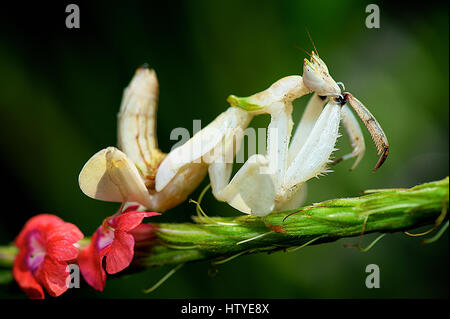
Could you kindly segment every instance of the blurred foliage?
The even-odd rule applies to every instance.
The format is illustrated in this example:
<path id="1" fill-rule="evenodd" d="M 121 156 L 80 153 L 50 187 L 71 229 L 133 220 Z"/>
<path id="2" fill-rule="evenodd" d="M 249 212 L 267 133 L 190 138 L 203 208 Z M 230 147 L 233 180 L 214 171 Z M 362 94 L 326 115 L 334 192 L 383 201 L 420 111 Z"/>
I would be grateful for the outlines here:
<path id="1" fill-rule="evenodd" d="M 201 119 L 204 126 L 227 107 L 225 100 L 228 94 L 248 95 L 262 90 L 281 77 L 292 74 L 301 74 L 302 61 L 306 54 L 296 47 L 313 50 L 306 29 L 310 32 L 320 54 L 329 67 L 331 74 L 368 107 L 382 125 L 390 141 L 391 152 L 385 165 L 375 175 L 371 170 L 377 159 L 376 152 L 366 131 L 367 153 L 358 168 L 349 173 L 350 162 L 340 164 L 334 173 L 308 183 L 308 203 L 344 196 L 354 196 L 364 189 L 388 187 L 408 187 L 447 176 L 449 159 L 448 139 L 449 125 L 448 4 L 428 2 L 416 3 L 380 2 L 381 29 L 366 29 L 365 24 L 367 2 L 361 1 L 204 1 L 124 1 L 116 5 L 106 1 L 77 1 L 81 11 L 81 29 L 66 29 L 64 25 L 66 1 L 52 5 L 32 4 L 1 7 L 0 16 L 0 73 L 1 157 L 3 188 L 3 218 L 0 224 L 0 243 L 5 244 L 13 240 L 27 219 L 38 213 L 53 213 L 79 226 L 86 235 L 90 235 L 103 219 L 118 208 L 118 204 L 95 201 L 84 196 L 78 188 L 77 179 L 81 167 L 92 154 L 104 147 L 116 144 L 116 118 L 122 93 L 138 66 L 146 62 L 156 70 L 160 84 L 158 131 L 160 147 L 167 152 L 176 141 L 169 140 L 171 129 L 178 127 L 192 128 L 192 119 Z M 136 275 L 109 280 L 102 294 L 87 287 L 73 291 L 62 297 L 137 298 L 253 297 L 257 298 L 448 297 L 448 232 L 440 242 L 421 247 L 419 239 L 400 234 L 389 235 L 372 250 L 364 254 L 355 249 L 343 248 L 343 244 L 357 239 L 305 248 L 295 253 L 246 256 L 220 266 L 216 276 L 208 276 L 208 263 L 187 265 L 149 297 L 140 293 L 167 272 L 168 268 L 155 269 Z M 225 204 L 216 202 L 209 192 L 202 205 L 210 215 L 229 216 L 239 214 Z M 379 264 L 381 272 L 381 289 L 369 290 L 364 285 L 366 264 Z M 195 209 L 194 204 L 184 203 L 158 219 L 162 221 L 189 220 Z M 0 289 L 1 297 L 25 297 L 14 284 Z M 295 102 L 294 119 L 299 120 L 308 98 Z M 350 149 L 345 135 L 337 143 L 342 154 Z M 270 118 L 262 116 L 251 123 L 255 127 L 266 126 Z M 191 196 L 197 199 L 202 187 Z"/>

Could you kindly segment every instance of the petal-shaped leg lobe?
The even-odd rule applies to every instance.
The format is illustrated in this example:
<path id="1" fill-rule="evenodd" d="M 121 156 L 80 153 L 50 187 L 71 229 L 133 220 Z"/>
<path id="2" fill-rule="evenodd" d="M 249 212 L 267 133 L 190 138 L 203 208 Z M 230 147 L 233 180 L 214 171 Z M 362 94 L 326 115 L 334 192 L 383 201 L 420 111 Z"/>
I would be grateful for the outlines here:
<path id="1" fill-rule="evenodd" d="M 151 205 L 149 194 L 141 177 L 136 167 L 124 153 L 113 147 L 108 147 L 95 154 L 84 166 L 79 176 L 79 185 L 83 192 L 89 197 L 101 200 L 115 202 L 136 201 L 147 207 Z"/>
<path id="2" fill-rule="evenodd" d="M 267 168 L 268 162 L 264 156 L 257 154 L 250 157 L 247 161 L 236 174 L 226 188 L 219 192 L 219 198 L 228 202 L 234 208 L 242 212 L 258 216 L 264 216 L 273 211 L 275 204 L 275 186 L 271 175 L 262 173 L 262 168 Z"/>
<path id="3" fill-rule="evenodd" d="M 305 202 L 307 194 L 307 185 L 308 184 L 304 183 L 302 184 L 297 186 L 296 188 L 292 189 L 291 194 L 286 194 L 285 196 L 285 200 L 281 202 L 277 202 L 276 207 L 275 205 L 274 211 L 284 211 L 296 209 L 300 207 Z"/>
<path id="4" fill-rule="evenodd" d="M 325 107 L 302 148 L 289 167 L 286 173 L 284 187 L 287 190 L 314 177 L 324 172 L 330 157 L 335 148 L 334 148 L 338 135 L 338 131 L 340 119 L 340 106 L 330 101 Z"/>
<path id="5" fill-rule="evenodd" d="M 299 152 L 306 141 L 315 124 L 321 113 L 326 102 L 325 99 L 320 98 L 316 93 L 310 99 L 290 143 L 288 154 L 288 165 L 290 165 L 298 152 Z"/>
<path id="6" fill-rule="evenodd" d="M 226 201 L 226 199 L 222 197 L 222 192 L 229 183 L 232 171 L 232 163 L 219 162 L 221 163 L 212 163 L 208 168 L 211 186 L 213 194 L 216 199 L 220 201 Z"/>

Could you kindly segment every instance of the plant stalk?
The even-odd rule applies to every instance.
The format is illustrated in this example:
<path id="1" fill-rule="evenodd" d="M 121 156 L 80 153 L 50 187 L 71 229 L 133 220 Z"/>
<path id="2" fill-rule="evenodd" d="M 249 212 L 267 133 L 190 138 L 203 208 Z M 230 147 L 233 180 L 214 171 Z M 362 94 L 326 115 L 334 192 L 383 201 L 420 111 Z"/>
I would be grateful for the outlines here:
<path id="1" fill-rule="evenodd" d="M 295 210 L 272 213 L 263 218 L 247 215 L 236 217 L 209 217 L 200 213 L 194 217 L 194 223 L 152 223 L 155 228 L 156 239 L 145 242 L 136 242 L 134 259 L 131 267 L 125 273 L 129 273 L 152 267 L 168 265 L 180 265 L 190 262 L 210 260 L 213 265 L 223 263 L 245 254 L 266 252 L 268 253 L 282 250 L 289 251 L 309 245 L 315 245 L 335 241 L 342 238 L 352 237 L 375 232 L 388 233 L 406 231 L 428 224 L 433 230 L 448 220 L 447 213 L 449 198 L 449 177 L 442 180 L 423 184 L 407 189 L 385 189 L 365 191 L 362 196 L 329 200 Z M 0 246 L 0 273 L 10 272 L 17 249 L 13 246 Z M 82 243 L 88 243 L 88 238 L 84 238 Z"/>
<path id="2" fill-rule="evenodd" d="M 425 225 L 437 228 L 446 218 L 449 196 L 449 181 L 448 177 L 440 181 L 425 183 L 409 189 L 392 189 L 370 190 L 358 197 L 329 200 L 296 210 L 272 213 L 263 218 L 248 215 L 228 218 L 200 216 L 194 217 L 194 223 L 166 223 L 154 224 L 157 228 L 156 234 L 158 239 L 154 244 L 136 248 L 135 265 L 145 268 L 207 260 L 217 264 L 245 254 L 294 249 L 310 244 L 314 245 L 375 232 L 386 233 L 405 231 Z"/>

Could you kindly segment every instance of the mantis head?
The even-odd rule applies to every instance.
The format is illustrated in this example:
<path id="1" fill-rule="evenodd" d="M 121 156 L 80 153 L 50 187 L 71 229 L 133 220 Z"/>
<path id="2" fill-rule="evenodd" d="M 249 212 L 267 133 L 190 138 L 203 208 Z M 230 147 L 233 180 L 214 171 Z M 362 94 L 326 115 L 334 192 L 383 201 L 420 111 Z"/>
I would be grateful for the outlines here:
<path id="1" fill-rule="evenodd" d="M 341 96 L 341 90 L 338 85 L 330 75 L 327 67 L 323 60 L 314 52 L 310 55 L 310 61 L 305 58 L 303 68 L 303 80 L 305 85 L 312 91 L 316 92 L 320 96 Z"/>

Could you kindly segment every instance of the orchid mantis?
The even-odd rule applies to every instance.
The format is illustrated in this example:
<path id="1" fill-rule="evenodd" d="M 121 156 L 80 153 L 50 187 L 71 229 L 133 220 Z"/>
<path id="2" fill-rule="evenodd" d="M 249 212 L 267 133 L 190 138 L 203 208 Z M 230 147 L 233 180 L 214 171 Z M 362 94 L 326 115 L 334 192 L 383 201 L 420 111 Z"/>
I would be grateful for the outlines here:
<path id="1" fill-rule="evenodd" d="M 388 155 L 389 147 L 386 136 L 376 120 L 363 104 L 347 92 L 342 92 L 340 87 L 330 75 L 327 67 L 315 51 L 311 53 L 311 61 L 304 59 L 303 76 L 295 75 L 282 78 L 262 92 L 242 98 L 232 95 L 226 100 L 232 105 L 213 121 L 184 144 L 165 155 L 157 148 L 156 131 L 156 112 L 158 85 L 154 71 L 141 67 L 124 93 L 119 119 L 119 148 L 109 147 L 95 154 L 84 166 L 79 177 L 80 187 L 85 194 L 96 199 L 120 202 L 135 201 L 151 210 L 163 211 L 182 203 L 199 184 L 208 172 L 215 198 L 228 203 L 241 212 L 258 216 L 264 216 L 271 212 L 296 208 L 304 201 L 306 190 L 306 180 L 327 173 L 329 164 L 356 157 L 352 169 L 357 166 L 365 152 L 364 138 L 357 120 L 348 106 L 354 109 L 368 129 L 381 156 L 374 170 L 380 167 Z M 233 160 L 240 146 L 243 132 L 253 117 L 264 113 L 270 114 L 271 120 L 268 129 L 266 155 L 257 154 L 250 157 L 231 179 Z M 349 136 L 354 151 L 332 162 L 330 158 L 335 148 L 340 122 L 342 122 Z M 313 93 L 292 139 L 292 101 L 309 93 Z"/>
<path id="2" fill-rule="evenodd" d="M 246 111 L 251 116 L 267 113 L 272 117 L 268 129 L 266 155 L 257 154 L 250 157 L 231 180 L 231 163 L 225 161 L 228 152 L 234 153 L 232 140 L 225 141 L 225 149 L 208 167 L 213 193 L 216 199 L 226 202 L 241 212 L 258 216 L 264 216 L 271 212 L 297 208 L 305 198 L 305 181 L 328 172 L 328 164 L 334 163 L 330 159 L 337 139 L 339 135 L 338 131 L 340 122 L 344 125 L 351 141 L 353 151 L 334 162 L 356 157 L 352 169 L 357 166 L 365 152 L 364 138 L 356 118 L 347 106 L 349 104 L 363 121 L 371 135 L 381 156 L 374 170 L 378 169 L 386 159 L 389 149 L 388 141 L 382 129 L 371 113 L 355 98 L 349 92 L 342 92 L 339 86 L 331 77 L 326 65 L 316 52 L 312 52 L 310 61 L 305 59 L 303 69 L 303 77 L 297 75 L 284 77 L 263 91 L 248 97 L 240 98 L 232 95 L 227 99 L 231 105 Z M 172 171 L 170 175 L 174 177 L 183 164 L 174 165 L 170 163 L 182 163 L 187 166 L 191 162 L 191 158 L 181 156 L 196 138 L 195 135 L 192 140 L 179 148 L 162 161 L 161 167 L 171 167 Z M 292 140 L 290 140 L 292 131 L 292 101 L 314 91 Z M 171 178 L 163 174 L 156 176 L 156 190 L 163 190 Z"/>

